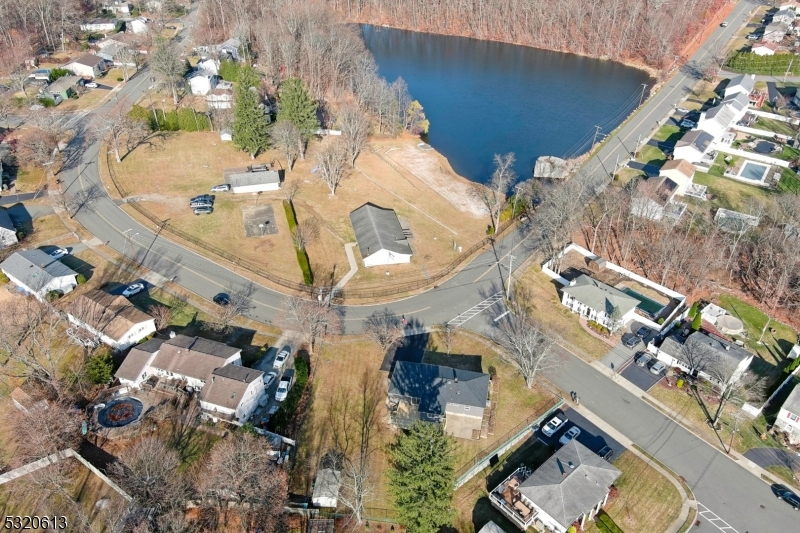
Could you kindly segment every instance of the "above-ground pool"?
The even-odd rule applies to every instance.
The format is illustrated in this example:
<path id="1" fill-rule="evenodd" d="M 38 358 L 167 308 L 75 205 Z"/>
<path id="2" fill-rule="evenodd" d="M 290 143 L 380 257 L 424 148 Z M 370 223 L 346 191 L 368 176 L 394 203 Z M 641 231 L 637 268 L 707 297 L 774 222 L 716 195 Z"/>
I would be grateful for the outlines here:
<path id="1" fill-rule="evenodd" d="M 142 412 L 143 408 L 142 402 L 135 398 L 125 397 L 113 400 L 105 405 L 105 406 L 98 414 L 98 421 L 102 426 L 110 428 L 117 427 L 121 427 L 131 423 L 138 419 Z"/>
<path id="2" fill-rule="evenodd" d="M 768 165 L 757 163 L 750 161 L 746 161 L 740 170 L 739 177 L 745 179 L 753 181 L 763 181 L 766 174 L 769 169 Z"/>
<path id="3" fill-rule="evenodd" d="M 636 299 L 640 302 L 637 306 L 637 308 L 654 318 L 662 311 L 665 305 L 655 301 L 648 297 L 641 294 L 634 290 L 624 286 L 620 291 Z"/>

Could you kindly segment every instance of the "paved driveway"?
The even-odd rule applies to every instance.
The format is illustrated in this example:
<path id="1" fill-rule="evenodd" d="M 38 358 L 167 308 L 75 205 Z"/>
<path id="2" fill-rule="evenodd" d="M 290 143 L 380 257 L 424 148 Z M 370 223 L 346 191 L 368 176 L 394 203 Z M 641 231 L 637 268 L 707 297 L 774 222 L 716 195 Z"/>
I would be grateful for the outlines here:
<path id="1" fill-rule="evenodd" d="M 786 450 L 777 448 L 754 448 L 746 452 L 744 456 L 755 463 L 762 468 L 766 468 L 770 466 L 781 466 L 788 467 L 792 466 L 796 469 L 800 470 L 800 457 Z"/>
<path id="2" fill-rule="evenodd" d="M 663 377 L 663 372 L 657 375 L 650 372 L 648 367 L 641 367 L 635 364 L 635 361 L 631 361 L 620 373 L 621 376 L 638 387 L 645 391 L 647 391 Z"/>
<path id="3" fill-rule="evenodd" d="M 547 437 L 538 429 L 535 434 L 540 441 L 548 445 L 552 444 L 559 448 L 558 439 L 563 435 L 565 431 L 574 426 L 580 427 L 581 432 L 577 440 L 592 451 L 596 453 L 606 446 L 609 446 L 613 452 L 612 461 L 621 454 L 625 450 L 624 446 L 615 440 L 577 412 L 569 408 L 555 411 L 554 415 L 559 414 L 568 418 L 567 424 L 555 434 L 551 437 Z"/>

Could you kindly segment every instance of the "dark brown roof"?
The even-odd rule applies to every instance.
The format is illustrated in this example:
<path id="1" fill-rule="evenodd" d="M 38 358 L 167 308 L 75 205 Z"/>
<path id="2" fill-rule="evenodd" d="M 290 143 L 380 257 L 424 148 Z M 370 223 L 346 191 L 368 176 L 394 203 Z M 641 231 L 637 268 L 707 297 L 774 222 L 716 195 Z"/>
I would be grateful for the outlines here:
<path id="1" fill-rule="evenodd" d="M 91 54 L 85 54 L 70 62 L 73 63 L 81 64 L 86 66 L 93 67 L 100 63 L 104 61 L 104 59 L 98 56 Z"/>
<path id="2" fill-rule="evenodd" d="M 143 372 L 146 365 L 153 353 L 157 352 L 163 343 L 163 339 L 154 338 L 136 346 L 130 351 L 115 374 L 117 378 L 135 381 L 140 377 Z"/>
<path id="3" fill-rule="evenodd" d="M 675 192 L 678 187 L 676 183 L 666 177 L 656 179 L 652 179 L 642 182 L 638 186 L 638 190 L 646 197 L 654 201 L 664 207 L 672 198 Z"/>
<path id="4" fill-rule="evenodd" d="M 236 365 L 226 365 L 214 371 L 210 379 L 201 390 L 201 401 L 235 410 L 243 398 L 249 385 L 255 381 L 261 382 L 264 373 L 257 370 Z"/>
<path id="5" fill-rule="evenodd" d="M 164 342 L 152 365 L 157 368 L 198 379 L 207 381 L 214 370 L 225 365 L 225 361 L 232 356 L 238 354 L 242 350 L 214 341 L 198 337 L 190 337 L 179 335 Z"/>
<path id="6" fill-rule="evenodd" d="M 71 301 L 64 304 L 64 310 L 76 318 L 88 324 L 97 330 L 111 338 L 116 340 L 121 338 L 136 325 L 154 319 L 150 315 L 136 308 L 124 297 L 120 295 L 114 295 L 98 290 L 92 290 L 79 295 Z"/>

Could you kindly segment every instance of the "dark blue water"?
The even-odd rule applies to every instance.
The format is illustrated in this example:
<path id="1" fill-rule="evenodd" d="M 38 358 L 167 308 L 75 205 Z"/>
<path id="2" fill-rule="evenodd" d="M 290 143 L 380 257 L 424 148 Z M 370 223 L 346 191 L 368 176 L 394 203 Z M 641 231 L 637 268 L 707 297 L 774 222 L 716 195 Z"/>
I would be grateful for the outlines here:
<path id="1" fill-rule="evenodd" d="M 516 171 L 521 179 L 530 178 L 536 157 L 542 155 L 573 156 L 586 151 L 590 147 L 596 124 L 602 126 L 601 132 L 611 132 L 639 103 L 643 83 L 652 84 L 646 72 L 617 63 L 520 46 L 465 38 L 429 34 L 364 25 L 362 31 L 366 45 L 375 57 L 381 75 L 391 82 L 401 76 L 407 83 L 412 97 L 420 101 L 431 124 L 427 141 L 448 159 L 458 174 L 477 182 L 487 181 L 493 169 L 492 154 L 514 152 L 517 158 Z"/>

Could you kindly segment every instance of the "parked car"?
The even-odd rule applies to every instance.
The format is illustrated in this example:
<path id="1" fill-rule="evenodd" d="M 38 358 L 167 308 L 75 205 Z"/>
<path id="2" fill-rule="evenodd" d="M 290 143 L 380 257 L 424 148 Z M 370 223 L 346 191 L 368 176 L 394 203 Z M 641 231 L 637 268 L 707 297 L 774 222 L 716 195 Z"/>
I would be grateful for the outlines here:
<path id="1" fill-rule="evenodd" d="M 680 123 L 680 127 L 685 128 L 694 128 L 697 126 L 696 122 L 689 120 L 684 120 Z"/>
<path id="2" fill-rule="evenodd" d="M 781 499 L 793 507 L 794 510 L 800 510 L 800 497 L 799 497 L 791 491 L 787 489 L 778 489 L 776 492 L 777 499 Z"/>
<path id="3" fill-rule="evenodd" d="M 598 455 L 604 459 L 604 460 L 609 461 L 612 456 L 613 456 L 613 452 L 612 448 L 608 446 L 604 446 L 601 450 L 597 452 Z"/>
<path id="4" fill-rule="evenodd" d="M 562 414 L 560 414 L 553 417 L 542 429 L 542 433 L 547 437 L 551 437 L 568 422 L 568 418 Z"/>
<path id="5" fill-rule="evenodd" d="M 690 111 L 686 108 L 681 107 L 677 107 L 676 110 L 677 112 L 684 113 L 689 113 Z"/>
<path id="6" fill-rule="evenodd" d="M 283 347 L 283 348 L 277 355 L 273 364 L 273 368 L 282 368 L 291 353 L 291 347 L 287 345 Z"/>
<path id="7" fill-rule="evenodd" d="M 578 427 L 574 426 L 566 431 L 559 440 L 560 445 L 565 445 L 569 443 L 573 439 L 579 436 L 581 431 Z"/>
<path id="8" fill-rule="evenodd" d="M 666 365 L 660 361 L 656 361 L 651 367 L 650 365 L 650 372 L 656 375 L 658 375 L 666 369 Z"/>
<path id="9" fill-rule="evenodd" d="M 224 293 L 219 293 L 212 298 L 213 302 L 221 306 L 227 306 L 230 302 L 230 298 L 228 294 Z"/>
<path id="10" fill-rule="evenodd" d="M 126 289 L 122 292 L 122 296 L 129 297 L 139 293 L 145 289 L 144 283 L 134 283 L 125 288 Z"/>
<path id="11" fill-rule="evenodd" d="M 190 203 L 193 202 L 205 202 L 211 204 L 213 204 L 215 198 L 213 195 L 203 194 L 204 195 L 199 195 L 195 197 L 191 198 Z"/>
<path id="12" fill-rule="evenodd" d="M 723 22 L 719 25 L 724 28 L 728 26 L 729 23 L 726 21 Z"/>
<path id="13" fill-rule="evenodd" d="M 275 372 L 269 372 L 263 378 L 265 389 L 268 389 L 277 378 L 277 373 Z"/>
<path id="14" fill-rule="evenodd" d="M 190 203 L 190 207 L 193 208 L 213 207 L 213 206 L 212 202 L 205 200 L 192 200 Z"/>
<path id="15" fill-rule="evenodd" d="M 50 252 L 49 256 L 55 259 L 60 259 L 65 256 L 69 254 L 69 253 L 66 249 L 62 248 L 58 248 L 52 252 Z"/>
<path id="16" fill-rule="evenodd" d="M 216 185 L 211 188 L 211 192 L 226 192 L 230 191 L 232 185 L 228 184 L 218 184 L 220 185 Z"/>
<path id="17" fill-rule="evenodd" d="M 749 34 L 747 37 L 748 40 L 758 40 L 759 36 L 758 35 L 753 33 L 754 34 Z"/>
<path id="18" fill-rule="evenodd" d="M 646 367 L 651 360 L 652 360 L 652 356 L 644 352 L 640 352 L 637 356 L 635 360 L 636 365 L 642 367 Z"/>
<path id="19" fill-rule="evenodd" d="M 84 86 L 87 88 L 97 88 L 98 86 L 99 85 L 95 82 L 89 82 L 84 84 Z"/>
<path id="20" fill-rule="evenodd" d="M 643 338 L 647 337 L 648 334 L 650 334 L 651 330 L 645 326 L 641 326 L 636 332 L 636 336 L 643 339 Z"/>
<path id="21" fill-rule="evenodd" d="M 201 206 L 203 207 L 198 207 L 193 210 L 194 214 L 197 215 L 209 214 L 213 213 L 213 207 L 207 206 Z"/>
<path id="22" fill-rule="evenodd" d="M 286 399 L 291 388 L 294 383 L 294 369 L 287 369 L 280 381 L 275 395 L 275 399 L 280 402 L 284 401 Z"/>
<path id="23" fill-rule="evenodd" d="M 642 343 L 642 339 L 637 336 L 633 334 L 630 334 L 623 338 L 623 344 L 627 347 L 631 349 L 635 348 L 638 344 Z"/>

